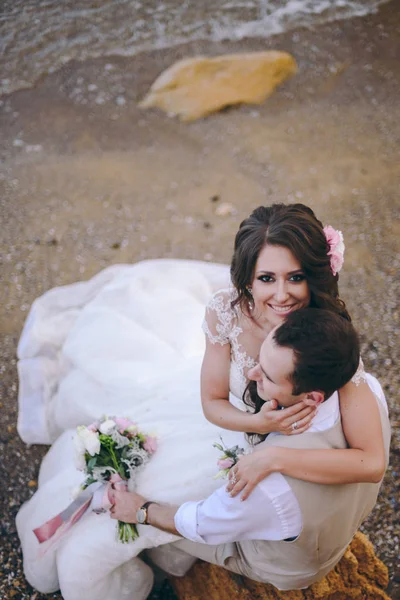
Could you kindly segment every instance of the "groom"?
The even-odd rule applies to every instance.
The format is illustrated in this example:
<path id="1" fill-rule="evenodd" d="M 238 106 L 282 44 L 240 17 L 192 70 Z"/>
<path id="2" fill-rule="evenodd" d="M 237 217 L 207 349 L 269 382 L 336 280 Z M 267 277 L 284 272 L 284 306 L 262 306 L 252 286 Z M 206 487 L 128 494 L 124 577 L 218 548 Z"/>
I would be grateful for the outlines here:
<path id="1" fill-rule="evenodd" d="M 278 473 L 273 473 L 259 483 L 246 501 L 242 503 L 239 496 L 231 497 L 224 486 L 203 501 L 186 503 L 179 507 L 165 506 L 150 501 L 135 493 L 115 492 L 112 517 L 127 522 L 150 524 L 159 529 L 180 535 L 185 539 L 150 552 L 152 560 L 171 574 L 182 576 L 194 557 L 216 564 L 257 581 L 269 583 L 282 590 L 300 589 L 307 587 L 327 574 L 339 561 L 357 529 L 375 505 L 380 484 L 355 483 L 343 485 L 322 485 L 291 478 Z M 290 436 L 271 434 L 257 448 L 280 446 L 302 449 L 338 449 L 347 447 L 341 424 L 337 390 L 344 386 L 356 373 L 359 362 L 359 344 L 357 334 L 349 322 L 329 311 L 307 308 L 290 313 L 284 323 L 270 332 L 260 350 L 259 364 L 248 374 L 257 384 L 258 395 L 264 400 L 275 399 L 281 407 L 287 407 L 304 400 L 319 407 L 310 429 L 302 434 Z M 390 429 L 382 391 L 375 380 L 384 438 L 387 455 L 390 439 Z"/>

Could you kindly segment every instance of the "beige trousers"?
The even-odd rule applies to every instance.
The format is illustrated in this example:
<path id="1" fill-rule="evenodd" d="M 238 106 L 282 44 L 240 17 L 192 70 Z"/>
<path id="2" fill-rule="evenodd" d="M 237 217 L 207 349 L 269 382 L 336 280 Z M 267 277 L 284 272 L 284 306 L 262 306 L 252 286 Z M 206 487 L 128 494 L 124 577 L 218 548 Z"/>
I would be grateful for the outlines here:
<path id="1" fill-rule="evenodd" d="M 240 550 L 240 546 L 234 543 L 215 545 L 196 543 L 186 539 L 183 539 L 176 542 L 150 549 L 147 552 L 152 562 L 169 574 L 176 576 L 183 576 L 191 567 L 197 559 L 214 564 L 218 565 L 238 574 L 242 575 L 257 581 L 261 581 L 260 577 L 253 572 L 248 561 Z"/>

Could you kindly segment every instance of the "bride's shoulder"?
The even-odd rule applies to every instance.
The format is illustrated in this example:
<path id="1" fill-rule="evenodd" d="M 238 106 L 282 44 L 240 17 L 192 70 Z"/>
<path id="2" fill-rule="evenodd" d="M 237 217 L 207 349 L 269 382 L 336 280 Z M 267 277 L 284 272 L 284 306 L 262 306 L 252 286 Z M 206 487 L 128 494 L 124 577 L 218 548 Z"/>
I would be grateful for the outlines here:
<path id="1" fill-rule="evenodd" d="M 362 383 L 368 384 L 368 379 L 362 359 L 360 355 L 358 367 L 355 373 L 352 377 L 343 387 L 350 393 L 353 387 L 351 384 L 353 384 L 357 387 Z"/>
<path id="2" fill-rule="evenodd" d="M 234 288 L 230 287 L 218 290 L 212 295 L 207 305 L 207 311 L 224 312 L 229 312 L 236 313 L 235 307 L 232 308 L 232 304 L 237 297 L 237 292 Z"/>
<path id="3" fill-rule="evenodd" d="M 360 355 L 359 364 L 356 372 L 353 376 L 350 381 L 356 385 L 357 386 L 361 383 L 367 383 L 367 378 L 362 358 Z"/>
<path id="4" fill-rule="evenodd" d="M 207 304 L 205 318 L 203 324 L 203 329 L 211 342 L 216 343 L 225 344 L 229 342 L 231 332 L 237 319 L 238 310 L 236 306 L 232 307 L 232 303 L 237 297 L 237 291 L 233 288 L 225 288 L 219 290 L 214 293 Z"/>

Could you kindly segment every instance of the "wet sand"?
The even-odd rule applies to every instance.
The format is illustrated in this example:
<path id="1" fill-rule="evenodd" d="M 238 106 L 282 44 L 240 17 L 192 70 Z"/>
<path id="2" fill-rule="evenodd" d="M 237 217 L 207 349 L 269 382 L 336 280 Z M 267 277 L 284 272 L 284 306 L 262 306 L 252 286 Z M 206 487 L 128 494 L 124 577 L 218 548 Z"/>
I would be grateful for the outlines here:
<path id="1" fill-rule="evenodd" d="M 400 203 L 399 198 L 400 78 L 400 6 L 393 2 L 382 6 L 378 14 L 283 34 L 269 39 L 219 43 L 199 42 L 129 58 L 113 57 L 70 63 L 32 88 L 0 99 L 0 186 L 2 302 L 0 312 L 1 354 L 1 480 L 5 483 L 0 505 L 3 511 L 0 598 L 39 598 L 24 581 L 14 519 L 20 504 L 34 493 L 38 467 L 46 449 L 38 446 L 27 448 L 19 439 L 15 428 L 17 411 L 16 343 L 24 320 L 34 298 L 53 286 L 86 279 L 108 265 L 156 257 L 191 258 L 229 262 L 235 232 L 241 219 L 261 203 L 303 201 L 312 207 L 322 221 L 343 231 L 347 248 L 340 289 L 362 337 L 364 360 L 369 371 L 378 376 L 387 394 L 393 426 L 393 448 L 391 462 L 376 509 L 362 528 L 374 543 L 377 552 L 391 570 L 390 597 L 399 598 L 399 531 L 395 521 L 399 459 L 399 329 Z M 180 57 L 268 49 L 289 50 L 297 59 L 300 72 L 280 88 L 262 107 L 236 107 L 189 125 L 178 122 L 156 111 L 142 111 L 136 106 L 158 74 Z M 216 216 L 216 209 L 223 201 L 233 204 L 234 215 Z M 168 597 L 167 587 L 160 596 Z"/>

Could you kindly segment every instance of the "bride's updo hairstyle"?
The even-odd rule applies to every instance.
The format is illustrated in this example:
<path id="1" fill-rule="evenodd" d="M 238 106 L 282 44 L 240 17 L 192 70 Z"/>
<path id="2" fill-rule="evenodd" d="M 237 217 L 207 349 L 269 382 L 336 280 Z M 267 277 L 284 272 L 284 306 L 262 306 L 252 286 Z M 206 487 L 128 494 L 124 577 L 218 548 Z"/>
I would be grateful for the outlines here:
<path id="1" fill-rule="evenodd" d="M 300 263 L 305 275 L 310 291 L 310 307 L 322 308 L 334 312 L 351 321 L 344 302 L 339 298 L 338 285 L 338 275 L 333 275 L 328 254 L 330 248 L 325 236 L 322 223 L 317 219 L 313 211 L 308 207 L 300 203 L 293 204 L 274 204 L 265 207 L 261 206 L 255 209 L 248 218 L 241 223 L 235 238 L 234 251 L 230 271 L 232 281 L 238 293 L 238 297 L 232 302 L 232 308 L 238 304 L 244 312 L 252 299 L 247 287 L 251 285 L 254 278 L 255 267 L 259 254 L 265 245 L 287 247 Z"/>

